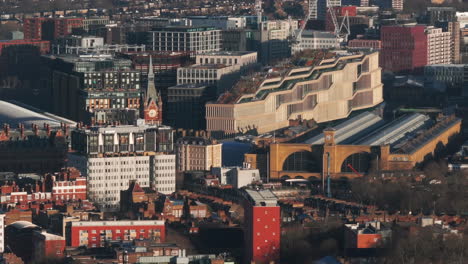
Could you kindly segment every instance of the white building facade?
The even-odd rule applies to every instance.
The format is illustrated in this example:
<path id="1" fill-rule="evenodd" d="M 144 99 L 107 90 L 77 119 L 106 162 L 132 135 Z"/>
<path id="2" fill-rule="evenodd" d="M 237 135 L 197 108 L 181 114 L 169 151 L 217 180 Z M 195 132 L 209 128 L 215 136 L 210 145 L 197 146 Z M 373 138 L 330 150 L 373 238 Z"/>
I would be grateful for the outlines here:
<path id="1" fill-rule="evenodd" d="M 426 28 L 427 40 L 427 50 L 428 54 L 427 58 L 428 62 L 427 65 L 440 64 L 450 64 L 452 60 L 452 55 L 451 32 L 443 32 L 441 28 L 436 28 L 431 26 Z"/>
<path id="2" fill-rule="evenodd" d="M 154 156 L 154 173 L 153 182 L 154 186 L 158 192 L 168 195 L 176 191 L 176 154 L 162 154 Z"/>

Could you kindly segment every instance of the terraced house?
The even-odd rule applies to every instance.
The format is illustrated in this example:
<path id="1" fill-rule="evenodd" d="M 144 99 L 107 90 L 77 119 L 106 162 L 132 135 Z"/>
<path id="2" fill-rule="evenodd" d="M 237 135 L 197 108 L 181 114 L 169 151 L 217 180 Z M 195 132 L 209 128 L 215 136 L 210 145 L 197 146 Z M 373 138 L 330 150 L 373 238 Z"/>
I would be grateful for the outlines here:
<path id="1" fill-rule="evenodd" d="M 310 58 L 299 59 L 291 66 L 287 66 L 280 69 L 272 69 L 265 75 L 258 74 L 244 78 L 231 91 L 218 98 L 217 102 L 206 104 L 207 131 L 220 131 L 227 133 L 233 133 L 253 129 L 260 133 L 271 131 L 288 126 L 289 120 L 298 118 L 307 119 L 313 119 L 319 123 L 348 117 L 352 111 L 373 107 L 383 102 L 381 75 L 378 52 L 364 53 L 360 52 L 336 55 L 331 58 L 324 59 L 312 66 L 300 66 L 304 65 L 313 65 Z"/>

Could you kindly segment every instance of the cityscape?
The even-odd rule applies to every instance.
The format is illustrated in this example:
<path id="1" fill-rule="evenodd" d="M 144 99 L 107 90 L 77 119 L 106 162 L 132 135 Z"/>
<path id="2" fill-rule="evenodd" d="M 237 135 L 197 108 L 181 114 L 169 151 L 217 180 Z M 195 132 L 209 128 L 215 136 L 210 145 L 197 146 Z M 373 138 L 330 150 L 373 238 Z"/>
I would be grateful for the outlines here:
<path id="1" fill-rule="evenodd" d="M 0 2 L 0 264 L 418 264 L 468 264 L 468 1 L 462 0 L 44 0 L 4 0 Z"/>

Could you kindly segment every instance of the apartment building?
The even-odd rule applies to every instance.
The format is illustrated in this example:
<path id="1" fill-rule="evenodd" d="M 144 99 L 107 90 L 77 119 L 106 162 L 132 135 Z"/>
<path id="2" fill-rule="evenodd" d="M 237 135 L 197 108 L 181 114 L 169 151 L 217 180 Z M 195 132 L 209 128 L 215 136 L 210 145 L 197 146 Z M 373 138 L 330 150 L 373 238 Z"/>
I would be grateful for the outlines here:
<path id="1" fill-rule="evenodd" d="M 97 203 L 102 211 L 114 211 L 119 209 L 120 201 L 120 191 L 127 190 L 131 181 L 136 180 L 140 186 L 145 187 L 153 186 L 163 193 L 170 194 L 175 190 L 175 157 L 170 155 L 173 151 L 173 133 L 171 127 L 161 126 L 150 126 L 146 125 L 132 126 L 124 126 L 92 127 L 88 129 L 79 129 L 72 132 L 72 149 L 76 152 L 69 155 L 69 163 L 80 171 L 82 175 L 87 177 L 87 184 L 88 198 Z"/>
<path id="2" fill-rule="evenodd" d="M 67 238 L 67 245 L 74 247 L 85 246 L 91 248 L 105 247 L 106 241 L 131 241 L 137 239 L 151 239 L 160 243 L 165 241 L 165 226 L 164 221 L 150 220 L 140 220 L 128 221 L 124 220 L 122 221 L 81 221 L 69 222 L 66 228 L 69 235 Z"/>
<path id="3" fill-rule="evenodd" d="M 338 57 L 323 60 L 315 66 L 294 66 L 273 71 L 262 77 L 258 75 L 238 82 L 231 92 L 218 98 L 218 102 L 206 104 L 207 131 L 220 131 L 226 133 L 235 133 L 242 131 L 254 129 L 259 133 L 263 133 L 288 126 L 290 119 L 313 119 L 319 123 L 347 117 L 353 111 L 375 106 L 383 102 L 381 76 L 381 69 L 379 65 L 379 52 L 363 53 L 348 54 Z"/>
<path id="4" fill-rule="evenodd" d="M 443 32 L 441 28 L 437 28 L 430 26 L 426 28 L 427 42 L 427 65 L 440 64 L 450 64 L 452 60 L 452 41 L 451 43 L 452 34 L 449 32 Z"/>
<path id="5" fill-rule="evenodd" d="M 189 52 L 195 54 L 199 54 L 208 52 L 219 51 L 221 50 L 221 30 L 213 27 L 196 27 L 174 26 L 163 27 L 155 28 L 149 32 L 149 41 L 148 45 L 152 51 L 166 51 Z"/>
<path id="6" fill-rule="evenodd" d="M 185 137 L 179 138 L 176 142 L 175 147 L 177 159 L 177 172 L 192 171 L 209 171 L 213 167 L 222 167 L 222 144 L 217 142 L 214 140 L 198 137 Z"/>

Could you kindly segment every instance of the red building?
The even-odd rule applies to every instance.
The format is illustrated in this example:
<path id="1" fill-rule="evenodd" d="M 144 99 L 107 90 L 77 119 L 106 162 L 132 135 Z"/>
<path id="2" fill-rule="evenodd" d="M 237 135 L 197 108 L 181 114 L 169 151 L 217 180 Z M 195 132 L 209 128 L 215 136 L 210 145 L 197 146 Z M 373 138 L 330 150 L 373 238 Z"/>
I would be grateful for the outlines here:
<path id="1" fill-rule="evenodd" d="M 257 264 L 269 263 L 273 260 L 277 264 L 279 260 L 280 244 L 280 227 L 281 221 L 280 212 L 280 208 L 277 202 L 277 197 L 269 190 L 261 190 L 259 191 L 246 189 L 246 194 L 247 201 L 245 207 L 245 245 L 246 259 L 243 263 L 249 263 L 253 261 Z"/>
<path id="2" fill-rule="evenodd" d="M 383 26 L 381 29 L 381 34 L 382 48 L 381 52 L 380 65 L 385 71 L 402 72 L 421 71 L 427 63 L 427 38 L 424 25 L 417 25 L 415 26 Z"/>
<path id="3" fill-rule="evenodd" d="M 27 263 L 39 263 L 42 261 L 63 258 L 63 254 L 65 247 L 65 240 L 63 237 L 51 234 L 44 231 L 38 226 L 27 221 L 17 221 L 5 227 L 5 241 L 7 246 L 19 257 Z"/>
<path id="4" fill-rule="evenodd" d="M 61 259 L 64 257 L 65 241 L 64 237 L 48 233 L 44 231 L 41 232 L 37 231 L 33 232 L 32 239 L 34 247 L 33 258 L 36 262 L 40 262 L 46 260 L 50 261 L 54 259 Z"/>
<path id="5" fill-rule="evenodd" d="M 92 247 L 103 247 L 106 241 L 131 241 L 137 239 L 151 239 L 159 243 L 165 241 L 165 225 L 164 221 L 154 220 L 140 220 L 136 221 L 127 220 L 123 221 L 81 221 L 68 223 L 67 231 L 71 235 L 67 235 L 67 244 L 73 247 L 83 246 Z"/>
<path id="6" fill-rule="evenodd" d="M 52 193 L 52 199 L 55 201 L 83 200 L 86 200 L 87 181 L 85 177 L 81 177 L 80 172 L 75 168 L 68 168 L 58 173 L 52 174 L 46 174 L 45 181 L 46 191 Z"/>
<path id="7" fill-rule="evenodd" d="M 42 24 L 50 18 L 47 18 L 42 17 L 40 18 L 28 18 L 24 19 L 23 23 L 23 27 L 24 39 L 35 39 L 37 40 L 42 39 Z"/>
<path id="8" fill-rule="evenodd" d="M 16 40 L 0 41 L 0 55 L 2 55 L 2 52 L 4 48 L 11 46 L 26 45 L 30 45 L 37 46 L 39 49 L 41 54 L 46 54 L 50 52 L 50 42 L 45 40 L 40 40 L 27 39 L 23 40 Z"/>
<path id="9" fill-rule="evenodd" d="M 384 242 L 389 240 L 392 235 L 391 229 L 384 227 L 380 222 L 376 221 L 372 221 L 364 224 L 349 224 L 345 225 L 345 249 L 366 249 L 380 247 L 386 246 Z"/>
<path id="10" fill-rule="evenodd" d="M 58 38 L 56 37 L 71 35 L 73 28 L 78 28 L 83 27 L 83 18 L 48 18 L 40 17 L 38 18 L 28 18 L 24 20 L 23 25 L 24 39 L 33 39 L 52 40 Z"/>
<path id="11" fill-rule="evenodd" d="M 382 44 L 380 40 L 362 39 L 353 39 L 348 42 L 348 47 L 351 48 L 358 48 L 380 50 L 382 46 Z"/>

